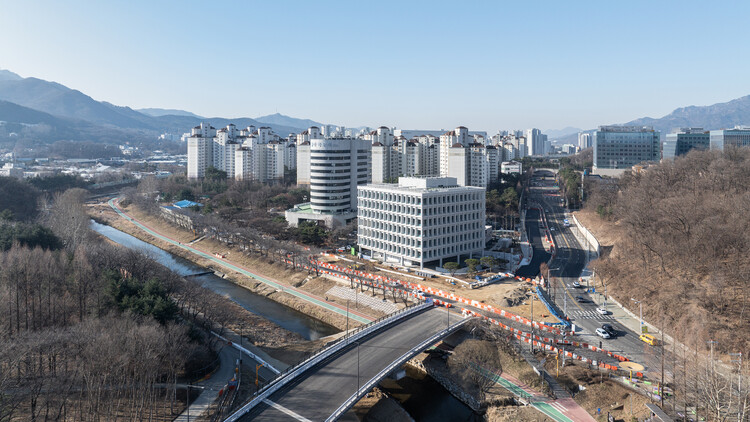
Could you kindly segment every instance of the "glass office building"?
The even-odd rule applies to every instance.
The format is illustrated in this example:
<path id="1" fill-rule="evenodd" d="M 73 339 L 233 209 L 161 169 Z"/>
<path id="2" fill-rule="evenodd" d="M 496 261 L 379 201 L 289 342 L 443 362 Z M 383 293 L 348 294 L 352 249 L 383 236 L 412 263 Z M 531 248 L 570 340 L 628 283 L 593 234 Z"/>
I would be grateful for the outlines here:
<path id="1" fill-rule="evenodd" d="M 709 132 L 701 128 L 680 128 L 665 136 L 665 140 L 662 145 L 662 159 L 667 160 L 673 160 L 675 157 L 687 154 L 690 150 L 695 149 L 705 150 L 709 149 L 710 139 Z"/>
<path id="2" fill-rule="evenodd" d="M 737 126 L 732 129 L 714 130 L 710 131 L 710 150 L 723 150 L 727 147 L 741 147 L 750 145 L 750 127 L 746 126 Z"/>
<path id="3" fill-rule="evenodd" d="M 594 134 L 594 140 L 593 165 L 595 174 L 598 170 L 626 170 L 637 164 L 650 161 L 660 161 L 661 154 L 660 132 L 648 126 L 601 126 Z"/>

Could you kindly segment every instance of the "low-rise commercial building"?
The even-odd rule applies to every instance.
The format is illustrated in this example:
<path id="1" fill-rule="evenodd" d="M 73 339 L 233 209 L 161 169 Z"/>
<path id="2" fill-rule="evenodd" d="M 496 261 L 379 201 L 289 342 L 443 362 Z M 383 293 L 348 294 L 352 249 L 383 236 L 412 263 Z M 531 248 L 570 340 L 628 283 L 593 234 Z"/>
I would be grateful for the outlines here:
<path id="1" fill-rule="evenodd" d="M 386 262 L 397 262 L 401 265 L 423 267 L 433 265 L 442 265 L 445 260 L 459 261 L 463 258 L 481 256 L 485 242 L 485 188 L 458 185 L 457 180 L 451 177 L 401 177 L 398 184 L 371 184 L 359 187 L 357 211 L 358 223 L 358 243 L 361 253 Z"/>
<path id="2" fill-rule="evenodd" d="M 507 162 L 501 162 L 501 173 L 504 174 L 522 174 L 522 163 L 515 161 L 509 161 Z"/>

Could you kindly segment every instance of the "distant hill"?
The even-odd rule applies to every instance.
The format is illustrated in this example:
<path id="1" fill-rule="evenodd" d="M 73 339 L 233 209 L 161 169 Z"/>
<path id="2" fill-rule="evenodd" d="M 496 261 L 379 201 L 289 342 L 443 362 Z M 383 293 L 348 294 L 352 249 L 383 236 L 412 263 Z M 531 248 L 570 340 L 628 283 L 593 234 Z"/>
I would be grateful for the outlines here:
<path id="1" fill-rule="evenodd" d="M 23 79 L 22 77 L 14 73 L 7 70 L 1 69 L 0 70 L 0 80 L 18 80 Z"/>
<path id="2" fill-rule="evenodd" d="M 25 78 L 6 70 L 0 70 L 0 100 L 28 109 L 38 111 L 59 119 L 44 123 L 69 130 L 63 131 L 73 140 L 83 139 L 90 140 L 95 132 L 103 136 L 93 136 L 97 142 L 120 142 L 125 133 L 141 140 L 156 139 L 157 135 L 164 132 L 173 133 L 185 133 L 204 120 L 216 127 L 222 127 L 232 123 L 241 128 L 249 126 L 268 126 L 281 136 L 286 136 L 290 133 L 297 133 L 316 123 L 309 120 L 296 119 L 278 114 L 267 117 L 264 121 L 248 118 L 227 119 L 218 117 L 205 118 L 183 110 L 148 108 L 139 111 L 101 101 L 97 101 L 80 91 L 71 89 L 61 84 L 34 78 Z M 103 135 L 116 132 L 117 136 L 109 137 Z M 80 128 L 83 133 L 79 134 L 74 128 Z M 10 106 L 6 106 L 5 112 L 9 113 Z M 107 130 L 116 128 L 115 132 Z"/>
<path id="3" fill-rule="evenodd" d="M 135 111 L 154 117 L 157 117 L 169 115 L 180 116 L 184 116 L 191 117 L 199 119 L 203 119 L 203 117 L 187 111 L 183 110 L 173 109 L 151 108 L 142 108 Z"/>
<path id="4" fill-rule="evenodd" d="M 324 124 L 308 119 L 301 119 L 295 118 L 277 113 L 269 115 L 255 118 L 257 121 L 268 124 L 274 124 L 298 128 L 302 129 L 306 129 L 312 126 L 321 126 Z"/>
<path id="5" fill-rule="evenodd" d="M 583 131 L 582 129 L 574 127 L 567 127 L 558 130 L 556 129 L 550 129 L 542 132 L 547 135 L 550 140 L 556 140 L 563 137 Z"/>
<path id="6" fill-rule="evenodd" d="M 737 125 L 750 125 L 750 95 L 739 98 L 723 103 L 719 103 L 708 106 L 692 106 L 680 108 L 665 116 L 657 119 L 647 117 L 638 119 L 625 123 L 626 125 L 651 126 L 668 134 L 673 128 L 688 127 L 702 127 L 707 130 L 731 128 Z"/>
<path id="7" fill-rule="evenodd" d="M 68 88 L 60 84 L 35 78 L 24 78 L 19 80 L 15 79 L 0 80 L 0 99 L 57 116 L 83 120 L 106 126 L 135 129 L 142 128 L 150 128 L 149 121 L 150 117 L 135 111 L 127 107 L 120 107 L 104 102 L 99 102 L 84 94 L 79 91 Z"/>

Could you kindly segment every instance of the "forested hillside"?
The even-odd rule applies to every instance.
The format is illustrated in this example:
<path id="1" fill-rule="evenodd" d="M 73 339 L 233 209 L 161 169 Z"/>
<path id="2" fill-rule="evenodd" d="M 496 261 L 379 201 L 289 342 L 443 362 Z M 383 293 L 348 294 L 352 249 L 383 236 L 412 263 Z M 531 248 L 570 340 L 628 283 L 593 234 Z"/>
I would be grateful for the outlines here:
<path id="1" fill-rule="evenodd" d="M 196 295 L 190 292 L 191 284 L 137 252 L 115 246 L 93 237 L 83 202 L 87 192 L 79 188 L 56 194 L 44 211 L 34 220 L 41 193 L 24 181 L 0 177 L 0 345 L 0 421 L 34 420 L 172 420 L 181 409 L 175 382 L 202 374 L 188 368 L 203 368 L 214 359 L 207 346 L 191 327 L 193 321 L 183 316 L 184 323 L 178 323 L 178 311 L 196 307 Z"/>
<path id="2" fill-rule="evenodd" d="M 750 283 L 750 148 L 718 152 L 694 152 L 671 163 L 663 163 L 638 174 L 630 174 L 615 182 L 601 182 L 588 186 L 589 201 L 586 206 L 622 233 L 614 248 L 596 263 L 597 272 L 607 283 L 609 292 L 626 305 L 631 299 L 643 300 L 644 314 L 647 320 L 658 326 L 663 324 L 667 331 L 688 344 L 704 347 L 707 340 L 716 340 L 718 349 L 727 352 L 747 351 L 750 344 L 750 310 L 747 305 Z"/>

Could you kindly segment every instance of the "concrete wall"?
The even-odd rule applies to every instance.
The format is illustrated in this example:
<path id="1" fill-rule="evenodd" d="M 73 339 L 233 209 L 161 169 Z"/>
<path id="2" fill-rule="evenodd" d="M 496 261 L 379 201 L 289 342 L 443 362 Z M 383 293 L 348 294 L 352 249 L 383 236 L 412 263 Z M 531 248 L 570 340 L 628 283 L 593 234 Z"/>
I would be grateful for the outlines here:
<path id="1" fill-rule="evenodd" d="M 574 214 L 572 217 L 573 221 L 576 226 L 580 231 L 586 241 L 587 245 L 586 246 L 593 252 L 599 255 L 601 247 L 598 241 L 592 233 L 584 226 L 577 219 Z"/>

